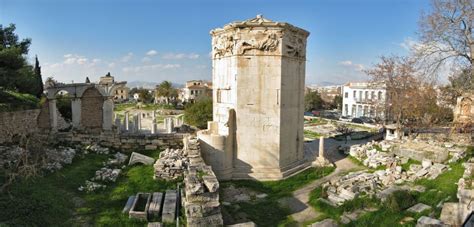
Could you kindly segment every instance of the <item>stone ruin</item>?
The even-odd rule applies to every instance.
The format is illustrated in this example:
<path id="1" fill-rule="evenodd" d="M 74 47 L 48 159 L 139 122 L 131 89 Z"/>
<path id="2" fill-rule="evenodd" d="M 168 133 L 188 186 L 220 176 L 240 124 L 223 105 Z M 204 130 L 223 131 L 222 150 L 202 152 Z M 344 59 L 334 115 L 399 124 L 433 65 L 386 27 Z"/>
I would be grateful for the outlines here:
<path id="1" fill-rule="evenodd" d="M 219 200 L 219 183 L 211 167 L 205 164 L 201 156 L 200 146 L 196 138 L 183 138 L 183 149 L 167 149 L 161 153 L 159 158 L 154 165 L 155 171 L 154 177 L 169 180 L 178 179 L 184 175 L 184 189 L 182 193 L 183 198 L 182 203 L 185 209 L 187 221 L 187 226 L 222 226 L 223 222 Z"/>
<path id="2" fill-rule="evenodd" d="M 467 162 L 462 164 L 464 165 L 465 169 L 462 179 L 461 177 L 458 182 L 458 186 L 457 197 L 459 201 L 457 203 L 451 202 L 444 203 L 441 213 L 440 220 L 446 224 L 453 226 L 460 226 L 466 219 L 474 210 L 473 201 L 474 203 L 474 183 L 473 179 L 474 173 L 474 159 L 472 158 Z"/>
<path id="3" fill-rule="evenodd" d="M 327 190 L 328 198 L 327 202 L 333 205 L 341 205 L 346 201 L 354 199 L 357 195 L 364 194 L 371 195 L 391 188 L 398 184 L 406 182 L 413 182 L 418 179 L 424 178 L 433 179 L 437 178 L 440 174 L 447 170 L 449 166 L 439 163 L 434 163 L 428 159 L 422 159 L 421 164 L 411 164 L 407 170 L 403 170 L 401 164 L 407 163 L 408 158 L 397 156 L 389 152 L 393 149 L 394 143 L 383 141 L 381 142 L 370 142 L 364 145 L 354 145 L 349 148 L 349 154 L 356 159 L 362 162 L 362 164 L 371 168 L 385 167 L 385 169 L 371 172 L 364 170 L 365 171 L 352 172 L 341 177 L 332 180 L 322 185 Z"/>
<path id="4" fill-rule="evenodd" d="M 188 152 L 184 149 L 172 149 L 168 148 L 161 152 L 158 159 L 154 165 L 155 173 L 154 177 L 163 179 L 168 180 L 174 180 L 178 179 L 184 175 L 184 172 L 187 168 L 189 164 Z"/>

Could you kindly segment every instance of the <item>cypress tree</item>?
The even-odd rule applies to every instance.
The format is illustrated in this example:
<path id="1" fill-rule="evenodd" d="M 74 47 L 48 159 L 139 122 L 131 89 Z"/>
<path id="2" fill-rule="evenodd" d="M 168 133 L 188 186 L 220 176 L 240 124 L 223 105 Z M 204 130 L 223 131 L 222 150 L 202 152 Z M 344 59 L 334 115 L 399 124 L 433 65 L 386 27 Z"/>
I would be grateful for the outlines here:
<path id="1" fill-rule="evenodd" d="M 40 98 L 42 96 L 43 92 L 43 84 L 41 72 L 41 66 L 39 65 L 39 61 L 37 56 L 35 56 L 34 76 L 35 78 L 35 88 L 36 86 L 35 93 L 36 97 Z"/>

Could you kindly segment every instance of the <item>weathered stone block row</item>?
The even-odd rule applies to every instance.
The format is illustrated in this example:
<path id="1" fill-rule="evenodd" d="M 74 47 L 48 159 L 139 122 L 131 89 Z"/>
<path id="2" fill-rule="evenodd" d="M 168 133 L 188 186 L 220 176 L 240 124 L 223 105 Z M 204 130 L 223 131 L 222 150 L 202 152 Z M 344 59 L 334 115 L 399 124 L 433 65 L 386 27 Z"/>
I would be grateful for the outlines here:
<path id="1" fill-rule="evenodd" d="M 94 144 L 98 144 L 102 146 L 123 150 L 131 150 L 135 149 L 148 150 L 154 150 L 162 147 L 169 148 L 180 148 L 182 145 L 183 134 L 174 133 L 172 134 L 137 135 L 120 135 L 113 133 L 103 132 L 99 134 L 94 134 L 75 132 L 61 132 L 49 135 L 56 140 L 66 142 L 77 143 L 87 145 Z"/>

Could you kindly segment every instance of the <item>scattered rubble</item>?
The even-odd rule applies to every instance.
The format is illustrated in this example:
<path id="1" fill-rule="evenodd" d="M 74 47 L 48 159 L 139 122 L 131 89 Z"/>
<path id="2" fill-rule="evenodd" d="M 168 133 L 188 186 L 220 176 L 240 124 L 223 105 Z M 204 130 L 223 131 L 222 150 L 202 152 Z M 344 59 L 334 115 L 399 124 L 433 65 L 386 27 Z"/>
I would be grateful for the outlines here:
<path id="1" fill-rule="evenodd" d="M 409 212 L 416 213 L 420 213 L 425 211 L 431 209 L 431 207 L 427 205 L 422 203 L 419 203 L 413 206 L 406 210 Z"/>
<path id="2" fill-rule="evenodd" d="M 446 225 L 441 221 L 437 219 L 432 218 L 425 216 L 423 216 L 418 219 L 416 227 L 446 227 L 449 225 Z"/>
<path id="3" fill-rule="evenodd" d="M 384 166 L 391 165 L 399 161 L 395 155 L 388 153 L 392 148 L 392 143 L 387 141 L 378 142 L 374 141 L 365 144 L 359 145 L 354 145 L 349 148 L 349 155 L 350 155 L 360 161 L 366 166 L 372 168 L 376 168 L 379 166 Z M 384 151 L 382 152 L 378 151 L 377 149 Z"/>
<path id="4" fill-rule="evenodd" d="M 90 180 L 96 181 L 111 182 L 115 182 L 122 170 L 120 169 L 112 169 L 105 167 L 104 167 L 99 170 L 96 171 L 95 176 Z"/>
<path id="5" fill-rule="evenodd" d="M 113 154 L 113 156 L 103 163 L 103 167 L 95 172 L 95 175 L 90 180 L 86 180 L 85 185 L 78 188 L 79 191 L 83 191 L 88 193 L 92 192 L 106 188 L 106 185 L 102 183 L 115 182 L 118 178 L 122 172 L 122 170 L 125 166 L 121 165 L 128 159 L 128 156 L 122 153 L 118 152 Z M 101 154 L 109 154 L 109 149 L 101 147 L 97 145 L 87 146 L 86 150 L 97 152 Z M 116 167 L 121 166 L 120 169 Z"/>
<path id="6" fill-rule="evenodd" d="M 84 153 L 87 154 L 90 152 L 98 154 L 109 154 L 110 152 L 109 148 L 105 147 L 102 147 L 96 144 L 91 144 L 93 145 L 88 145 L 85 150 Z"/>
<path id="7" fill-rule="evenodd" d="M 154 165 L 155 173 L 154 177 L 163 179 L 168 180 L 174 180 L 183 177 L 184 172 L 189 164 L 189 160 L 187 156 L 187 151 L 184 149 L 171 149 L 167 148 L 167 149 L 161 152 L 159 158 Z"/>
<path id="8" fill-rule="evenodd" d="M 93 192 L 100 189 L 105 189 L 107 185 L 101 184 L 87 180 L 86 179 L 85 185 L 78 188 L 79 191 L 89 192 Z"/>

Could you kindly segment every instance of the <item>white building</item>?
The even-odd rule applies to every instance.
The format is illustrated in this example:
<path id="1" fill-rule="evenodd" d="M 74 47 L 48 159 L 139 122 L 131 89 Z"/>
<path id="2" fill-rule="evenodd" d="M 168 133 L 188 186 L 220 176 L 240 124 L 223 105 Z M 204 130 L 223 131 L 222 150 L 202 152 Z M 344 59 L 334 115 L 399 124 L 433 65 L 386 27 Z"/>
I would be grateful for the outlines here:
<path id="1" fill-rule="evenodd" d="M 187 81 L 185 86 L 181 91 L 179 95 L 179 99 L 185 102 L 190 102 L 194 101 L 197 97 L 201 96 L 205 96 L 212 97 L 212 82 L 200 80 L 190 80 L 192 81 Z"/>
<path id="2" fill-rule="evenodd" d="M 342 116 L 355 117 L 383 117 L 384 113 L 386 98 L 386 90 L 383 85 L 379 85 L 371 83 L 349 83 L 344 85 L 342 91 L 343 102 L 342 111 Z"/>

